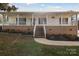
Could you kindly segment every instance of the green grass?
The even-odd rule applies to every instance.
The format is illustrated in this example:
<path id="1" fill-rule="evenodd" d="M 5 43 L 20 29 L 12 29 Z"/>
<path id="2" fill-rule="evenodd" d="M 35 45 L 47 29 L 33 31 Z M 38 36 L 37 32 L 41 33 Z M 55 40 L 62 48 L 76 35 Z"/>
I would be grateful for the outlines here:
<path id="1" fill-rule="evenodd" d="M 68 55 L 79 55 L 79 47 L 78 46 L 74 47 L 59 46 L 48 46 L 37 43 L 34 41 L 32 36 L 30 35 L 24 35 L 12 33 L 2 33 L 1 31 L 0 36 L 0 55 L 3 56 L 54 56 L 52 55 L 56 56 L 57 55 L 58 56 L 63 55 L 61 56 Z"/>

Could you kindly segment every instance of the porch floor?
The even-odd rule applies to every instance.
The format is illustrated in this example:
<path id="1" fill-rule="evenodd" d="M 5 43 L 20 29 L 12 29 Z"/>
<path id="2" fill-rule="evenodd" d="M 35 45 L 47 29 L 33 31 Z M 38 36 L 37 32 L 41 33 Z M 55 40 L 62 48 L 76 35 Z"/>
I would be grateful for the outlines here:
<path id="1" fill-rule="evenodd" d="M 59 41 L 49 40 L 45 38 L 34 38 L 34 40 L 38 43 L 40 43 L 46 45 L 50 45 L 63 46 L 79 46 L 79 41 Z"/>

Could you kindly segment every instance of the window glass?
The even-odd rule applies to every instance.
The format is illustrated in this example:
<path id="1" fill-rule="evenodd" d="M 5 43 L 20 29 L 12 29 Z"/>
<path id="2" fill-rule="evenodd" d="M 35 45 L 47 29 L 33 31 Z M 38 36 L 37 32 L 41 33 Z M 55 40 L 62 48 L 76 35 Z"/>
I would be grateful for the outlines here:
<path id="1" fill-rule="evenodd" d="M 19 18 L 19 24 L 24 25 L 26 24 L 26 18 Z"/>
<path id="2" fill-rule="evenodd" d="M 35 25 L 35 20 L 37 19 L 33 18 L 33 25 Z"/>
<path id="3" fill-rule="evenodd" d="M 59 24 L 61 24 L 61 18 L 59 18 Z"/>
<path id="4" fill-rule="evenodd" d="M 19 24 L 21 25 L 25 25 L 26 23 L 26 18 L 19 18 Z M 18 24 L 18 19 L 16 17 L 16 24 Z"/>
<path id="5" fill-rule="evenodd" d="M 63 24 L 68 24 L 68 18 L 63 18 L 62 21 Z"/>

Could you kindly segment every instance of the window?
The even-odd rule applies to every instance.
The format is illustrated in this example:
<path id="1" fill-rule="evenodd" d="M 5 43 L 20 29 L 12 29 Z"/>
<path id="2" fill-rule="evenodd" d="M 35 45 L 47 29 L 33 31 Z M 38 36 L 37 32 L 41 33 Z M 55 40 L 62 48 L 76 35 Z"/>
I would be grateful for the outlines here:
<path id="1" fill-rule="evenodd" d="M 19 18 L 19 24 L 21 25 L 25 25 L 26 23 L 26 18 Z M 18 19 L 16 17 L 16 24 L 18 24 Z"/>
<path id="2" fill-rule="evenodd" d="M 61 24 L 61 18 L 59 18 L 59 24 Z"/>
<path id="3" fill-rule="evenodd" d="M 26 23 L 26 18 L 19 18 L 19 24 L 21 25 L 25 25 Z"/>
<path id="4" fill-rule="evenodd" d="M 18 19 L 16 17 L 16 24 L 18 24 Z"/>
<path id="5" fill-rule="evenodd" d="M 63 24 L 68 24 L 68 18 L 63 18 L 62 21 Z"/>
<path id="6" fill-rule="evenodd" d="M 40 24 L 42 24 L 41 21 L 40 17 L 39 19 L 38 17 L 39 23 Z"/>

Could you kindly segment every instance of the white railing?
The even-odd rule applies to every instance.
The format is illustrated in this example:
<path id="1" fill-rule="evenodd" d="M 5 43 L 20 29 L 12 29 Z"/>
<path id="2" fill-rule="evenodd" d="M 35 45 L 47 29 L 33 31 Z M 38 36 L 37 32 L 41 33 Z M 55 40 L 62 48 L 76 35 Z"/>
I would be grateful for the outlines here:
<path id="1" fill-rule="evenodd" d="M 33 37 L 35 37 L 36 25 L 34 27 L 33 33 Z"/>
<path id="2" fill-rule="evenodd" d="M 44 31 L 45 39 L 46 37 L 46 31 L 45 24 L 43 25 Z"/>

